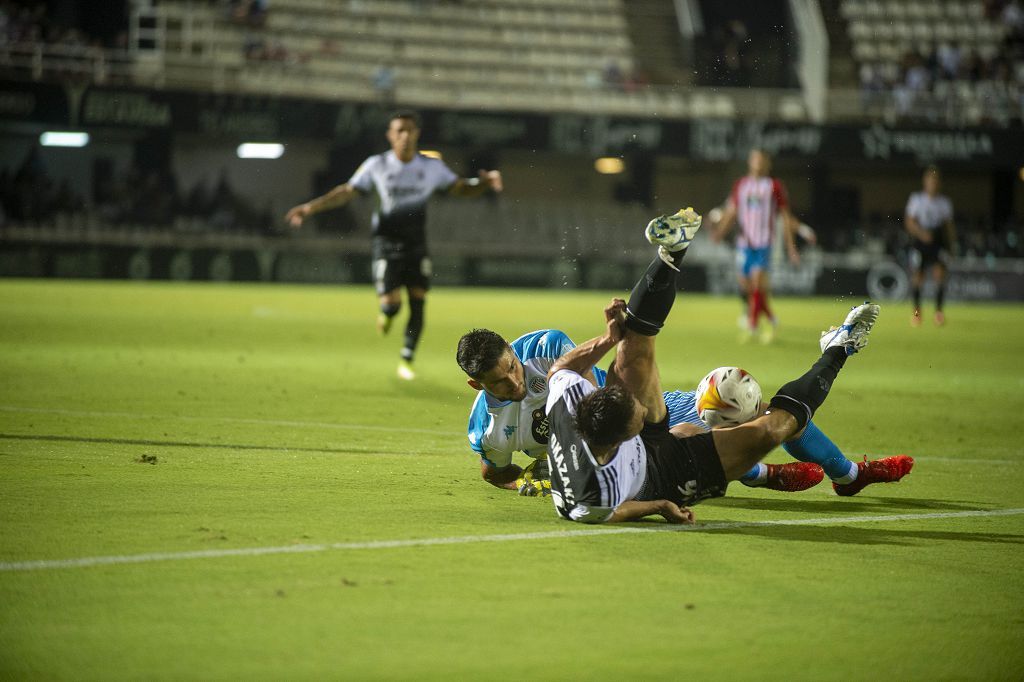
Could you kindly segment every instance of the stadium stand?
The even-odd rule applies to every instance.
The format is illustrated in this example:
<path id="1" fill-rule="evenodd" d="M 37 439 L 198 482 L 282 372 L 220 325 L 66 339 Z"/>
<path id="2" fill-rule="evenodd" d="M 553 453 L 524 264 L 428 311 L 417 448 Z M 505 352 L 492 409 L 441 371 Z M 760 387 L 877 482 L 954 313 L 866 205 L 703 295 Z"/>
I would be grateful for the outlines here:
<path id="1" fill-rule="evenodd" d="M 911 1 L 889 0 L 830 0 L 832 36 L 842 44 L 849 43 L 860 86 L 860 114 L 883 118 L 890 121 L 907 120 L 950 125 L 1004 125 L 1019 124 L 1024 103 L 1024 53 L 1021 48 L 1024 31 L 1024 13 L 1018 0 L 1007 2 L 984 2 L 980 0 Z"/>
<path id="2" fill-rule="evenodd" d="M 701 169 L 686 168 L 674 177 L 723 196 L 747 148 L 756 143 L 815 147 L 781 171 L 792 176 L 804 161 L 840 170 L 843 160 L 830 157 L 800 89 L 795 87 L 797 51 L 790 45 L 768 67 L 765 56 L 796 31 L 783 2 L 742 4 L 779 15 L 771 41 L 744 46 L 744 34 L 761 30 L 763 16 L 738 20 L 720 3 L 690 1 L 705 8 L 701 39 L 714 48 L 702 53 L 681 39 L 673 0 L 284 0 L 167 0 L 124 3 L 123 23 L 103 37 L 51 23 L 39 5 L 0 0 L 0 76 L 13 80 L 66 83 L 72 97 L 87 97 L 88 85 L 131 86 L 141 92 L 203 93 L 202 114 L 214 118 L 247 98 L 271 103 L 289 96 L 336 107 L 358 104 L 358 112 L 395 106 L 473 113 L 491 112 L 521 126 L 532 112 L 547 118 L 538 148 L 549 144 L 543 164 L 557 158 L 589 175 L 596 151 L 589 133 L 575 136 L 574 147 L 556 145 L 562 115 L 581 126 L 588 116 L 636 133 L 640 120 L 658 120 L 656 134 L 684 139 L 669 155 L 693 154 Z M 0 225 L 27 241 L 141 246 L 180 243 L 212 249 L 280 242 L 280 217 L 289 204 L 308 194 L 307 178 L 317 177 L 318 192 L 344 179 L 352 168 L 325 157 L 362 157 L 383 148 L 383 140 L 332 140 L 329 127 L 315 151 L 300 156 L 294 139 L 284 160 L 300 180 L 287 188 L 257 191 L 208 161 L 201 173 L 169 162 L 185 135 L 212 134 L 194 129 L 155 132 L 167 158 L 140 162 L 136 139 L 153 131 L 125 133 L 115 144 L 118 163 L 77 185 L 63 175 L 47 175 L 47 163 L 13 146 L 0 175 Z M 856 140 L 870 126 L 903 122 L 942 132 L 973 125 L 1004 131 L 1020 125 L 1024 74 L 1020 3 L 976 0 L 822 0 L 831 45 L 826 125 L 849 124 L 844 140 Z M 515 174 L 533 174 L 533 160 L 504 153 L 500 167 L 514 178 L 505 197 L 450 207 L 442 198 L 431 213 L 434 250 L 441 256 L 562 253 L 576 255 L 588 244 L 610 241 L 621 226 L 641 223 L 655 202 L 650 176 L 642 192 L 621 191 L 634 177 L 599 182 L 562 183 L 557 202 L 538 188 L 520 190 Z M 794 206 L 818 228 L 823 246 L 862 261 L 904 249 L 906 237 L 900 222 L 905 190 L 893 190 L 887 205 L 860 199 L 878 194 L 857 178 L 833 181 L 856 196 L 841 210 L 830 205 L 832 179 L 800 178 Z M 995 258 L 1020 254 L 1016 226 L 980 199 L 957 215 L 964 256 Z M 319 228 L 292 237 L 288 247 L 366 250 L 368 201 L 319 221 Z M 457 141 L 453 135 L 444 151 L 463 175 L 476 172 L 469 160 L 479 152 L 502 155 L 501 143 Z M 665 171 L 658 140 L 641 147 L 652 177 Z M 916 181 L 920 160 L 904 152 L 902 173 Z M 696 259 L 726 260 L 726 251 L 708 245 Z M 974 188 L 987 196 L 1007 177 L 1003 167 L 1001 180 L 987 179 Z M 860 153 L 855 160 L 869 176 L 876 162 Z M 718 57 L 735 49 L 738 72 Z M 620 139 L 609 153 L 629 156 Z M 780 124 L 770 135 L 764 123 Z"/>

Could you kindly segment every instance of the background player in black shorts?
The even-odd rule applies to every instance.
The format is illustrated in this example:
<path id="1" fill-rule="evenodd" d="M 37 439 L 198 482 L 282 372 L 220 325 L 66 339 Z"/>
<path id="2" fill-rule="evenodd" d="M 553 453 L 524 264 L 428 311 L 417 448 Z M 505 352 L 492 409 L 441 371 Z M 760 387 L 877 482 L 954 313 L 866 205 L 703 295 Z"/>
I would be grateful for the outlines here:
<path id="1" fill-rule="evenodd" d="M 618 299 L 605 309 L 606 332 L 559 357 L 549 371 L 548 413 L 550 432 L 548 458 L 551 475 L 551 495 L 558 513 L 566 519 L 590 523 L 626 521 L 657 513 L 674 523 L 693 522 L 693 513 L 686 507 L 707 498 L 724 495 L 728 481 L 738 479 L 776 446 L 800 433 L 825 399 L 846 358 L 864 347 L 879 311 L 876 305 L 867 304 L 854 308 L 841 326 L 824 333 L 820 340 L 821 358 L 802 376 L 779 389 L 765 414 L 740 426 L 683 438 L 669 431 L 655 355 L 655 335 L 661 330 L 674 302 L 678 269 L 701 219 L 691 209 L 653 220 L 647 229 L 648 240 L 659 245 L 659 254 L 633 289 L 628 304 Z M 604 388 L 597 389 L 580 374 L 594 365 L 614 346 L 617 350 Z"/>
<path id="2" fill-rule="evenodd" d="M 290 209 L 284 218 L 294 228 L 300 227 L 308 216 L 345 205 L 357 195 L 376 191 L 380 203 L 373 216 L 373 275 L 380 306 L 377 325 L 380 332 L 386 335 L 401 306 L 401 287 L 408 291 L 409 313 L 398 372 L 399 377 L 409 380 L 416 377 L 411 364 L 424 324 L 424 309 L 431 271 L 426 242 L 426 203 L 437 192 L 464 197 L 478 196 L 488 189 L 499 192 L 504 188 L 499 170 L 480 171 L 478 178 L 468 179 L 459 178 L 441 160 L 421 155 L 417 148 L 420 131 L 418 116 L 414 112 L 404 111 L 392 115 L 386 134 L 392 150 L 367 158 L 349 181 L 316 198 Z"/>
<path id="3" fill-rule="evenodd" d="M 956 232 L 953 220 L 953 207 L 949 198 L 940 194 L 940 174 L 937 167 L 929 166 L 923 174 L 923 191 L 911 194 L 905 212 L 905 227 L 913 239 L 911 258 L 913 309 L 911 324 L 918 327 L 921 323 L 921 290 L 925 271 L 930 268 L 936 288 L 936 303 L 935 324 L 940 325 L 945 323 L 943 307 L 949 256 L 955 253 L 957 242 Z"/>

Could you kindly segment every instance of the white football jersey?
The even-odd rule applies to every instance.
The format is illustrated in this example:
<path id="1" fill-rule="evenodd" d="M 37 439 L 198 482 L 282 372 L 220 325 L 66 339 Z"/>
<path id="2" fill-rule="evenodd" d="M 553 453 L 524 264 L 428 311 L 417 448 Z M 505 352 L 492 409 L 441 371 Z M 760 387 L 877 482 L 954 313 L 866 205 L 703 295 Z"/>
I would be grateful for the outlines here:
<path id="1" fill-rule="evenodd" d="M 498 400 L 485 391 L 479 392 L 471 410 L 468 427 L 468 437 L 471 448 L 487 463 L 496 468 L 503 468 L 512 463 L 513 453 L 520 452 L 535 458 L 542 458 L 547 450 L 549 432 L 545 407 L 548 396 L 547 374 L 555 360 L 576 346 L 571 339 L 559 330 L 546 329 L 525 334 L 510 344 L 515 355 L 523 363 L 527 395 L 521 402 Z M 598 369 L 594 369 L 599 385 L 604 383 L 605 373 Z"/>
<path id="2" fill-rule="evenodd" d="M 911 217 L 924 229 L 930 231 L 937 230 L 953 219 L 953 207 L 949 198 L 942 195 L 930 196 L 924 191 L 912 193 L 906 207 L 906 215 Z"/>
<path id="3" fill-rule="evenodd" d="M 348 184 L 364 194 L 376 190 L 380 203 L 373 216 L 373 231 L 376 236 L 395 239 L 425 240 L 424 231 L 426 219 L 426 204 L 434 193 L 447 191 L 459 177 L 441 160 L 418 154 L 408 163 L 403 163 L 392 150 L 366 159 L 349 180 Z"/>
<path id="4" fill-rule="evenodd" d="M 603 465 L 599 464 L 575 428 L 573 420 L 577 406 L 584 396 L 597 390 L 592 384 L 580 375 L 569 370 L 560 370 L 550 378 L 547 410 L 550 421 L 550 434 L 548 457 L 551 481 L 551 496 L 557 512 L 566 519 L 588 523 L 603 523 L 620 504 L 635 498 L 641 492 L 647 473 L 647 452 L 638 435 L 622 443 L 610 461 Z"/>

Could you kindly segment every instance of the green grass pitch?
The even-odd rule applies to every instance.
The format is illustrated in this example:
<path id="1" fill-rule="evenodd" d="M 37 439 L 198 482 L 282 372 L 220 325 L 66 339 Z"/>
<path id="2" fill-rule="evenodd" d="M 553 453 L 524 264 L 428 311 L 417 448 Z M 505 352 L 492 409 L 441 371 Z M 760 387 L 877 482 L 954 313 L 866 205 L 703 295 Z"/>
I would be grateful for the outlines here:
<path id="1" fill-rule="evenodd" d="M 698 505 L 696 529 L 673 532 L 656 520 L 611 535 L 557 520 L 549 501 L 516 496 L 485 485 L 464 435 L 472 395 L 453 360 L 455 340 L 471 326 L 488 326 L 509 336 L 543 327 L 561 327 L 579 342 L 600 332 L 607 292 L 437 289 L 430 299 L 416 382 L 405 385 L 394 376 L 402 324 L 385 340 L 374 334 L 375 301 L 370 288 L 6 281 L 0 291 L 0 679 L 814 679 L 1019 679 L 1024 665 L 1024 478 L 1021 466 L 1024 316 L 1021 306 L 951 305 L 948 327 L 911 329 L 906 303 L 885 305 L 868 349 L 850 361 L 816 420 L 850 456 L 908 453 L 918 460 L 912 474 L 899 484 L 871 486 L 855 498 L 837 498 L 826 483 L 798 495 L 751 490 L 734 483 L 727 498 Z M 854 300 L 779 299 L 780 339 L 772 346 L 738 344 L 735 299 L 682 294 L 657 344 L 664 386 L 689 389 L 711 367 L 730 363 L 751 370 L 768 394 L 817 359 L 817 331 L 840 321 Z M 113 563 L 73 562 L 111 556 Z"/>

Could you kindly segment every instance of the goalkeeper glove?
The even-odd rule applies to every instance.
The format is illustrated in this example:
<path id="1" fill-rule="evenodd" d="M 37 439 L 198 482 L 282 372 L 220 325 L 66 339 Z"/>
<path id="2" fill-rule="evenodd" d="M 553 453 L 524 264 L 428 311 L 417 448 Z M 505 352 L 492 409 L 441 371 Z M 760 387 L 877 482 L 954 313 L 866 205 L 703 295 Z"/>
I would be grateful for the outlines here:
<path id="1" fill-rule="evenodd" d="M 516 480 L 515 483 L 519 495 L 531 497 L 538 496 L 546 496 L 550 495 L 550 481 L 546 480 L 532 480 L 524 477 Z"/>
<path id="2" fill-rule="evenodd" d="M 522 471 L 522 478 L 529 480 L 537 480 L 548 479 L 550 476 L 546 457 L 538 459 L 533 459 Z"/>

